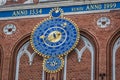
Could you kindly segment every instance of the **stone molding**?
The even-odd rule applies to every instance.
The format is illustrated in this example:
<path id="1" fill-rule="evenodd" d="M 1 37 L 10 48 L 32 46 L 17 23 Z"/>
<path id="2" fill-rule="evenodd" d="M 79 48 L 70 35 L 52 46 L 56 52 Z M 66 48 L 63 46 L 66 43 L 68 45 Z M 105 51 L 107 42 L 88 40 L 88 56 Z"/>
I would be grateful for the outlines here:
<path id="1" fill-rule="evenodd" d="M 98 3 L 96 4 L 100 3 L 104 3 L 115 2 L 119 2 L 120 0 L 105 0 L 107 1 L 103 0 L 99 0 L 101 1 L 95 0 L 91 1 L 65 1 L 51 2 L 47 2 L 35 4 L 29 4 L 25 5 L 23 4 L 19 5 L 21 4 L 17 5 L 18 4 L 14 5 L 8 5 L 2 6 L 0 7 L 0 11 L 14 10 L 23 9 L 27 9 L 36 8 L 40 8 L 53 7 L 66 6 L 79 5 L 90 4 L 94 4 Z"/>

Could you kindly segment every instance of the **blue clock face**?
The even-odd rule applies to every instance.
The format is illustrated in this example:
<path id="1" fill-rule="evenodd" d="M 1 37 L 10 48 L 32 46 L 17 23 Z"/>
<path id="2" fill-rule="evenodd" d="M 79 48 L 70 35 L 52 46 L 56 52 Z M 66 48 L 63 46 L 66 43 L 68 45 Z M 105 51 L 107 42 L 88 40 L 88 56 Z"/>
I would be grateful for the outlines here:
<path id="1" fill-rule="evenodd" d="M 31 37 L 31 42 L 32 46 L 37 53 L 45 57 L 48 56 L 46 57 L 51 57 L 60 56 L 64 55 L 71 51 L 76 45 L 79 39 L 79 33 L 78 29 L 73 23 L 66 19 L 62 18 L 56 18 L 52 19 L 49 19 L 38 25 L 34 30 Z"/>
<path id="2" fill-rule="evenodd" d="M 52 57 L 44 60 L 44 65 L 43 66 L 45 71 L 48 72 L 53 73 L 59 71 L 61 68 L 62 70 L 62 68 L 64 64 L 64 60 L 61 58 L 56 57 Z"/>

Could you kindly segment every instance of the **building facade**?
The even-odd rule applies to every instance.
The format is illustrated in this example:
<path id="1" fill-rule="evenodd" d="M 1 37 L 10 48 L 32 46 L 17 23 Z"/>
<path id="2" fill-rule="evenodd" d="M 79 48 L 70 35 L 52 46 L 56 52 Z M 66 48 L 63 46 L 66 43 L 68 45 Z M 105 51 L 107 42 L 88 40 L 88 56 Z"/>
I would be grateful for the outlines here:
<path id="1" fill-rule="evenodd" d="M 120 80 L 120 61 L 119 63 L 120 57 L 120 5 L 120 1 L 112 0 L 106 1 L 100 0 L 102 1 L 95 1 L 97 0 L 89 1 L 58 1 L 28 0 L 29 1 L 21 0 L 1 0 L 0 5 L 0 80 Z M 59 72 L 55 73 L 48 73 L 43 70 L 43 60 L 44 58 L 35 53 L 31 46 L 30 41 L 31 32 L 32 32 L 34 27 L 39 23 L 50 16 L 49 13 L 51 9 L 55 8 L 58 7 L 60 8 L 64 11 L 63 16 L 70 19 L 76 23 L 79 28 L 80 32 L 80 38 L 79 42 L 74 50 L 71 51 L 68 55 L 64 56 L 63 57 L 65 66 Z"/>

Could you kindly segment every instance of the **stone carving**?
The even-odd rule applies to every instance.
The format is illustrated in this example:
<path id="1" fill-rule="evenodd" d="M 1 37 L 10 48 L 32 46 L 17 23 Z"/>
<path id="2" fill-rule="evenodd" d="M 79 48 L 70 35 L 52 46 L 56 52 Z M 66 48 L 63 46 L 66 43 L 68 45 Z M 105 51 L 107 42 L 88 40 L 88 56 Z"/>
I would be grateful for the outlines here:
<path id="1" fill-rule="evenodd" d="M 101 28 L 105 28 L 109 26 L 110 24 L 110 19 L 106 17 L 102 17 L 97 20 L 97 25 Z"/>
<path id="2" fill-rule="evenodd" d="M 33 0 L 28 0 L 23 3 L 24 4 L 30 4 L 34 3 Z"/>
<path id="3" fill-rule="evenodd" d="M 8 24 L 3 28 L 3 31 L 6 35 L 10 35 L 14 33 L 15 33 L 16 29 L 16 26 L 13 24 Z"/>
<path id="4" fill-rule="evenodd" d="M 112 62 L 113 60 L 112 65 L 113 63 L 112 67 L 113 65 L 112 69 L 112 73 L 113 75 L 112 80 L 116 80 L 116 65 L 115 67 L 116 63 L 116 53 L 118 49 L 119 47 L 120 49 L 120 38 L 118 38 L 118 39 L 115 43 L 113 48 L 112 57 L 113 55 L 113 59 Z"/>
<path id="5" fill-rule="evenodd" d="M 0 6 L 2 6 L 6 4 L 7 0 L 0 0 Z"/>
<path id="6" fill-rule="evenodd" d="M 81 38 L 83 41 L 85 45 L 81 50 L 78 50 L 76 47 L 75 50 L 76 54 L 77 52 L 78 58 L 78 62 L 80 62 L 83 54 L 86 49 L 88 49 L 92 54 L 94 51 L 94 49 L 92 45 L 85 37 L 81 37 Z"/>
<path id="7" fill-rule="evenodd" d="M 85 46 L 79 51 L 76 47 L 75 50 L 76 54 L 77 52 L 78 58 L 78 62 L 80 62 L 82 57 L 83 52 L 85 51 L 87 47 Z"/>

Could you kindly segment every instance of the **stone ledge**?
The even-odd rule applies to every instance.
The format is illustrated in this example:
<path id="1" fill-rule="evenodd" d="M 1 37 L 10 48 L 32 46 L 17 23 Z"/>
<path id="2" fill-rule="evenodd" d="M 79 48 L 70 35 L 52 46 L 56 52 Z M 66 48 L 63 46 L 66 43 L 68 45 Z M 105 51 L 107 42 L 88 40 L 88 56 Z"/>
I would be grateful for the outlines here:
<path id="1" fill-rule="evenodd" d="M 90 4 L 103 3 L 116 2 L 120 2 L 120 0 L 112 0 L 106 1 L 102 0 L 100 1 L 96 0 L 92 1 L 80 1 L 76 0 L 78 1 L 66 1 L 52 2 L 48 2 L 50 3 L 44 2 L 45 3 L 41 2 L 43 3 L 34 4 L 30 4 L 24 5 L 25 4 L 19 5 L 13 5 L 9 6 L 11 5 L 2 6 L 0 7 L 0 11 L 14 10 L 23 9 L 37 8 L 41 8 L 52 7 L 67 6 L 75 5 L 79 5 Z"/>

